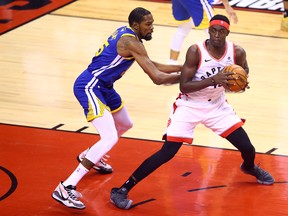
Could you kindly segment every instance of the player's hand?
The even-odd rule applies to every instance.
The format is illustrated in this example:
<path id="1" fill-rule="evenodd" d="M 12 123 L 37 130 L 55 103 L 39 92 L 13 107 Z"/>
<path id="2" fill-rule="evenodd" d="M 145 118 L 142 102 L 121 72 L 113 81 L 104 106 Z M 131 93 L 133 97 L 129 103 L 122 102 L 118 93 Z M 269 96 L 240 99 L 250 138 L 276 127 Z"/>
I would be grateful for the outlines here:
<path id="1" fill-rule="evenodd" d="M 213 78 L 215 82 L 215 84 L 221 85 L 225 88 L 226 88 L 230 85 L 229 84 L 228 80 L 234 80 L 236 79 L 232 76 L 231 75 L 235 74 L 232 72 L 225 72 L 224 74 L 222 69 L 220 72 L 213 76 Z"/>
<path id="2" fill-rule="evenodd" d="M 224 6 L 227 14 L 228 14 L 229 18 L 233 20 L 233 23 L 237 24 L 238 22 L 238 18 L 236 13 L 233 8 L 228 4 L 230 3 L 225 4 L 223 3 Z"/>

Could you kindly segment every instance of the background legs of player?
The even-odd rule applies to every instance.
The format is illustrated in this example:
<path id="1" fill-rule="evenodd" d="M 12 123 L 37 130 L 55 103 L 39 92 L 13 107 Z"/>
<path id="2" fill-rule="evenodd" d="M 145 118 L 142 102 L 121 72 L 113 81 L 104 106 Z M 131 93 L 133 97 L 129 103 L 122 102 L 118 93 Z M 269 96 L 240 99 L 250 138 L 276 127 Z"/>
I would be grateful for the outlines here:
<path id="1" fill-rule="evenodd" d="M 288 31 L 288 0 L 283 0 L 284 10 L 283 16 L 281 24 L 281 30 L 284 31 Z"/>
<path id="2" fill-rule="evenodd" d="M 194 26 L 192 19 L 189 19 L 189 21 L 183 23 L 178 26 L 176 31 L 172 39 L 171 45 L 170 48 L 170 57 L 168 61 L 168 64 L 173 65 L 178 65 L 178 59 L 182 45 L 183 44 L 185 39 Z M 203 30 L 206 34 L 207 37 L 208 35 L 208 29 L 203 29 Z"/>

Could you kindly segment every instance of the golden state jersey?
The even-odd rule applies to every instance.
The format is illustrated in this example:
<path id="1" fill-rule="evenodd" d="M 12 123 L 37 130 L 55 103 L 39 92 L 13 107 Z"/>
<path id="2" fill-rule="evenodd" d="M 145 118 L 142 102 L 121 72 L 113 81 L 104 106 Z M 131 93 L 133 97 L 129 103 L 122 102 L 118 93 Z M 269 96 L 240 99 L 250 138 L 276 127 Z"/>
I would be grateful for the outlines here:
<path id="1" fill-rule="evenodd" d="M 214 15 L 213 4 L 212 6 L 213 0 L 172 0 L 172 11 L 174 18 L 178 21 L 185 21 L 190 19 L 190 16 L 192 19 L 194 24 L 197 29 L 204 29 L 209 27 L 209 21 Z"/>
<path id="2" fill-rule="evenodd" d="M 91 74 L 99 80 L 101 84 L 107 87 L 111 87 L 115 81 L 121 78 L 126 71 L 133 63 L 135 59 L 132 57 L 129 58 L 120 56 L 117 51 L 117 43 L 119 39 L 123 36 L 131 36 L 136 37 L 136 35 L 131 28 L 127 26 L 124 26 L 117 29 L 99 49 L 96 53 L 87 69 Z"/>
<path id="3" fill-rule="evenodd" d="M 236 55 L 234 45 L 232 42 L 226 41 L 226 49 L 224 55 L 219 59 L 217 59 L 210 55 L 206 47 L 206 41 L 195 44 L 198 46 L 199 57 L 200 61 L 199 62 L 198 68 L 195 75 L 192 80 L 199 81 L 210 77 L 215 75 L 220 71 L 226 66 L 228 65 L 235 64 L 235 59 Z M 199 91 L 193 92 L 187 94 L 188 97 L 194 100 L 206 100 L 218 98 L 223 95 L 224 95 L 225 91 L 224 87 L 217 85 L 213 86 L 209 86 Z"/>

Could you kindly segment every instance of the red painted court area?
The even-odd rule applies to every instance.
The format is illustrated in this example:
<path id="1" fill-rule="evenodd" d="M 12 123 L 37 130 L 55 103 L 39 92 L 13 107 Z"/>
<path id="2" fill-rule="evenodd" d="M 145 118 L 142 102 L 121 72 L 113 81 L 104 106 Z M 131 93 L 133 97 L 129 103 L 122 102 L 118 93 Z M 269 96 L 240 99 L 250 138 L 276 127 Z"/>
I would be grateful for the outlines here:
<path id="1" fill-rule="evenodd" d="M 127 179 L 143 160 L 161 147 L 162 143 L 144 140 L 121 138 L 119 142 L 110 153 L 109 163 L 113 166 L 114 170 L 112 174 L 102 175 L 92 170 L 81 180 L 76 189 L 84 195 L 82 201 L 87 205 L 85 210 L 68 209 L 51 198 L 51 194 L 61 179 L 65 180 L 78 164 L 76 157 L 83 150 L 94 143 L 99 139 L 98 135 L 10 125 L 0 124 L 1 137 L 0 142 L 0 177 L 1 181 L 0 194 L 0 216 L 28 216 L 35 215 L 39 216 L 76 215 L 103 215 L 107 216 L 114 215 L 151 215 L 164 216 L 187 215 L 211 215 L 215 216 L 232 215 L 239 216 L 288 215 L 287 203 L 288 191 L 287 186 L 288 158 L 283 156 L 257 154 L 256 161 L 273 175 L 277 183 L 271 186 L 258 185 L 254 177 L 241 173 L 239 167 L 241 159 L 238 151 L 184 145 L 176 156 L 141 182 L 130 192 L 129 196 L 134 202 L 135 207 L 129 210 L 120 210 L 110 203 L 109 198 L 111 188 L 120 186 Z"/>
<path id="2" fill-rule="evenodd" d="M 59 8 L 77 0 L 2 0 L 0 3 L 0 35 L 28 22 Z"/>

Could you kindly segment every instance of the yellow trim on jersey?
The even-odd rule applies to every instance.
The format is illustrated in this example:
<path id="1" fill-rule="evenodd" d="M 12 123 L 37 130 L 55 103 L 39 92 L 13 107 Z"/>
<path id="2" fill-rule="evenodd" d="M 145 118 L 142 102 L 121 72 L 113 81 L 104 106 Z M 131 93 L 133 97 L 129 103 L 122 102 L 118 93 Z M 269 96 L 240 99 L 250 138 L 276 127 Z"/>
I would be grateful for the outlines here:
<path id="1" fill-rule="evenodd" d="M 123 101 L 120 106 L 116 109 L 111 112 L 111 113 L 115 113 L 122 109 L 124 105 Z"/>
<path id="2" fill-rule="evenodd" d="M 89 106 L 88 110 L 89 110 L 86 119 L 87 117 L 87 121 L 90 122 L 96 118 L 101 117 L 104 115 L 104 111 L 105 109 L 112 113 L 115 113 L 122 109 L 124 105 L 124 102 L 122 102 L 120 106 L 116 109 L 112 111 L 111 111 L 109 107 L 104 104 L 98 99 L 97 98 L 98 103 L 100 106 L 100 111 L 98 115 L 94 115 L 94 114 L 90 101 L 89 102 Z"/>
<path id="3" fill-rule="evenodd" d="M 183 20 L 178 20 L 174 19 L 175 23 L 180 24 L 189 22 L 191 19 L 190 17 L 189 19 Z"/>
<path id="4" fill-rule="evenodd" d="M 104 114 L 104 110 L 106 109 L 110 112 L 111 112 L 109 107 L 104 104 L 97 98 L 98 104 L 99 104 L 100 112 L 99 111 L 98 115 L 94 115 L 94 112 L 91 105 L 90 100 L 88 103 L 88 110 L 89 110 L 87 115 L 86 118 L 88 122 L 89 122 L 95 119 L 95 118 L 102 117 Z"/>
<path id="5" fill-rule="evenodd" d="M 126 33 L 122 35 L 121 36 L 121 37 L 126 36 L 130 36 L 134 37 L 136 36 L 130 33 Z"/>
<path id="6" fill-rule="evenodd" d="M 197 26 L 193 27 L 196 29 L 207 29 L 209 26 L 209 20 L 207 16 L 207 14 L 204 10 L 204 15 L 202 21 L 199 25 L 200 26 L 195 27 Z"/>
<path id="7" fill-rule="evenodd" d="M 199 26 L 195 27 L 195 29 L 204 29 L 209 28 L 210 21 L 205 10 L 204 9 L 204 14 L 203 19 Z M 212 7 L 212 12 L 215 13 L 215 11 Z"/>

